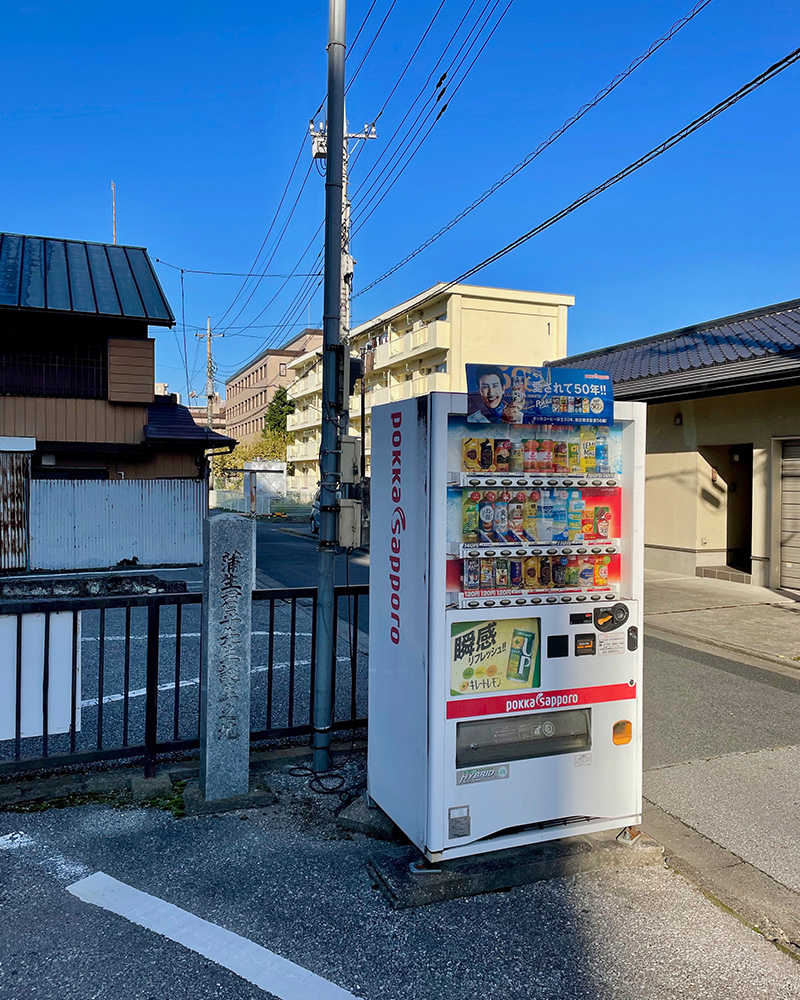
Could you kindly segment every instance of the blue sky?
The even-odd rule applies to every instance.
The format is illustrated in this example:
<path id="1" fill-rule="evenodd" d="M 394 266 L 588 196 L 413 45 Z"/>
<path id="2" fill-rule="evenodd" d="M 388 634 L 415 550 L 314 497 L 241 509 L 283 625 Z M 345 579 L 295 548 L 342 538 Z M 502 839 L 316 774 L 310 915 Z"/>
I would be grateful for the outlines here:
<path id="1" fill-rule="evenodd" d="M 274 4 L 140 3 L 126 7 L 77 0 L 11 6 L 4 16 L 0 225 L 5 231 L 90 240 L 111 239 L 110 182 L 117 183 L 118 242 L 146 246 L 153 257 L 184 269 L 187 359 L 192 388 L 203 393 L 205 345 L 192 336 L 210 314 L 215 329 L 231 328 L 214 346 L 222 379 L 258 351 L 321 319 L 321 291 L 292 301 L 305 279 L 264 278 L 238 317 L 253 284 L 229 311 L 244 278 L 188 273 L 193 270 L 248 272 L 254 261 L 326 84 L 327 0 Z M 646 168 L 475 277 L 473 283 L 576 295 L 569 321 L 569 350 L 583 351 L 798 296 L 799 63 Z M 515 0 L 441 118 L 402 175 L 353 239 L 357 292 L 420 244 L 514 165 L 691 8 L 692 0 L 551 4 Z M 353 302 L 354 326 L 441 280 L 449 280 L 546 218 L 705 111 L 800 44 L 800 6 L 788 0 L 715 0 L 601 104 L 475 212 L 398 272 Z M 391 137 L 432 71 L 427 97 L 440 73 L 433 68 L 468 9 L 463 35 L 487 1 L 447 0 L 422 47 L 378 122 L 379 139 L 369 142 L 354 165 L 351 188 L 355 223 Z M 433 14 L 436 3 L 398 0 L 347 96 L 347 111 L 353 131 L 376 116 Z M 268 270 L 271 275 L 311 271 L 321 240 L 300 260 L 324 214 L 324 181 L 313 168 Z M 158 378 L 185 392 L 180 270 L 156 266 L 179 323 L 175 333 L 156 329 Z M 352 75 L 392 1 L 377 0 L 347 63 Z M 308 139 L 269 245 L 281 229 L 311 161 Z M 372 0 L 349 0 L 348 40 L 363 22 Z M 500 0 L 488 28 L 508 3 Z"/>

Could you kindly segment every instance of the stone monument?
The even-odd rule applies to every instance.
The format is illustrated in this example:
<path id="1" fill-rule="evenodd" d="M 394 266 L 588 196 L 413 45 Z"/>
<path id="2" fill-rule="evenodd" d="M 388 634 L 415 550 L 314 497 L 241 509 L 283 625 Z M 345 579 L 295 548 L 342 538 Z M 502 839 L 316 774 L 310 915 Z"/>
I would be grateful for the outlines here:
<path id="1" fill-rule="evenodd" d="M 204 580 L 202 614 L 203 653 L 201 666 L 200 717 L 200 790 L 207 801 L 247 794 L 249 787 L 250 691 L 251 636 L 254 522 L 233 513 L 206 518 L 204 522 Z"/>

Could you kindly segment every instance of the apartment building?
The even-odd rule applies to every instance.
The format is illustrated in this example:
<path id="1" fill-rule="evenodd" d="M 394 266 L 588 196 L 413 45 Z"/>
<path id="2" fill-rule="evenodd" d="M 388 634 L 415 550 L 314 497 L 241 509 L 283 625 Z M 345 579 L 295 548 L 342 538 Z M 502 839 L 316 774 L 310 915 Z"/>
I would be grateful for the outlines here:
<path id="1" fill-rule="evenodd" d="M 288 386 L 295 376 L 290 370 L 290 363 L 322 343 L 322 331 L 315 329 L 307 328 L 279 347 L 265 350 L 226 381 L 226 432 L 241 443 L 257 439 L 263 431 L 266 410 L 279 386 Z"/>
<path id="2" fill-rule="evenodd" d="M 575 303 L 572 296 L 465 285 L 439 284 L 356 327 L 350 334 L 351 353 L 364 359 L 364 398 L 360 382 L 350 400 L 350 433 L 362 435 L 362 401 L 367 475 L 370 471 L 370 414 L 373 406 L 435 391 L 466 391 L 465 364 L 493 362 L 537 366 L 553 358 L 565 356 L 567 340 L 567 309 Z M 289 487 L 307 497 L 314 493 L 319 477 L 318 458 L 321 429 L 321 351 L 312 350 L 301 355 L 289 364 L 294 379 L 289 392 L 297 407 L 286 423 L 295 436 L 286 456 L 295 469 Z"/>

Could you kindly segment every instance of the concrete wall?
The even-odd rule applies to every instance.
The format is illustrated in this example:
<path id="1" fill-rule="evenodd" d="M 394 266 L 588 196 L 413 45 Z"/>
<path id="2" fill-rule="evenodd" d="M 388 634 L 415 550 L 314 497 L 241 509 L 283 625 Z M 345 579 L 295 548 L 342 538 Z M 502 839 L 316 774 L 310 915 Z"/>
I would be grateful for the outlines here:
<path id="1" fill-rule="evenodd" d="M 743 511 L 752 496 L 752 523 L 749 531 L 753 584 L 776 587 L 779 567 L 779 532 L 774 528 L 780 505 L 780 438 L 800 437 L 800 386 L 667 403 L 648 406 L 646 486 L 646 565 L 650 568 L 693 574 L 697 567 L 725 564 L 727 552 L 747 542 L 736 534 L 736 526 L 742 527 L 743 517 L 728 518 L 729 507 L 735 502 Z M 742 462 L 731 462 L 731 450 L 740 445 L 752 445 L 752 476 L 742 483 Z M 729 490 L 734 480 L 738 486 L 735 494 Z"/>

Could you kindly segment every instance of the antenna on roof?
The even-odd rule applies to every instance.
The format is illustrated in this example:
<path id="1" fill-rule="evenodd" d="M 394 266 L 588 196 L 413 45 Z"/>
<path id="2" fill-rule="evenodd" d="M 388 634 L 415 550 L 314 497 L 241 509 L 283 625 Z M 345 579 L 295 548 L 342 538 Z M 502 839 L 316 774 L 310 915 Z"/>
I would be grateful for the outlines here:
<path id="1" fill-rule="evenodd" d="M 112 225 L 113 243 L 115 246 L 117 242 L 116 225 L 116 211 L 115 188 L 115 184 L 112 179 L 111 183 L 112 201 Z"/>

